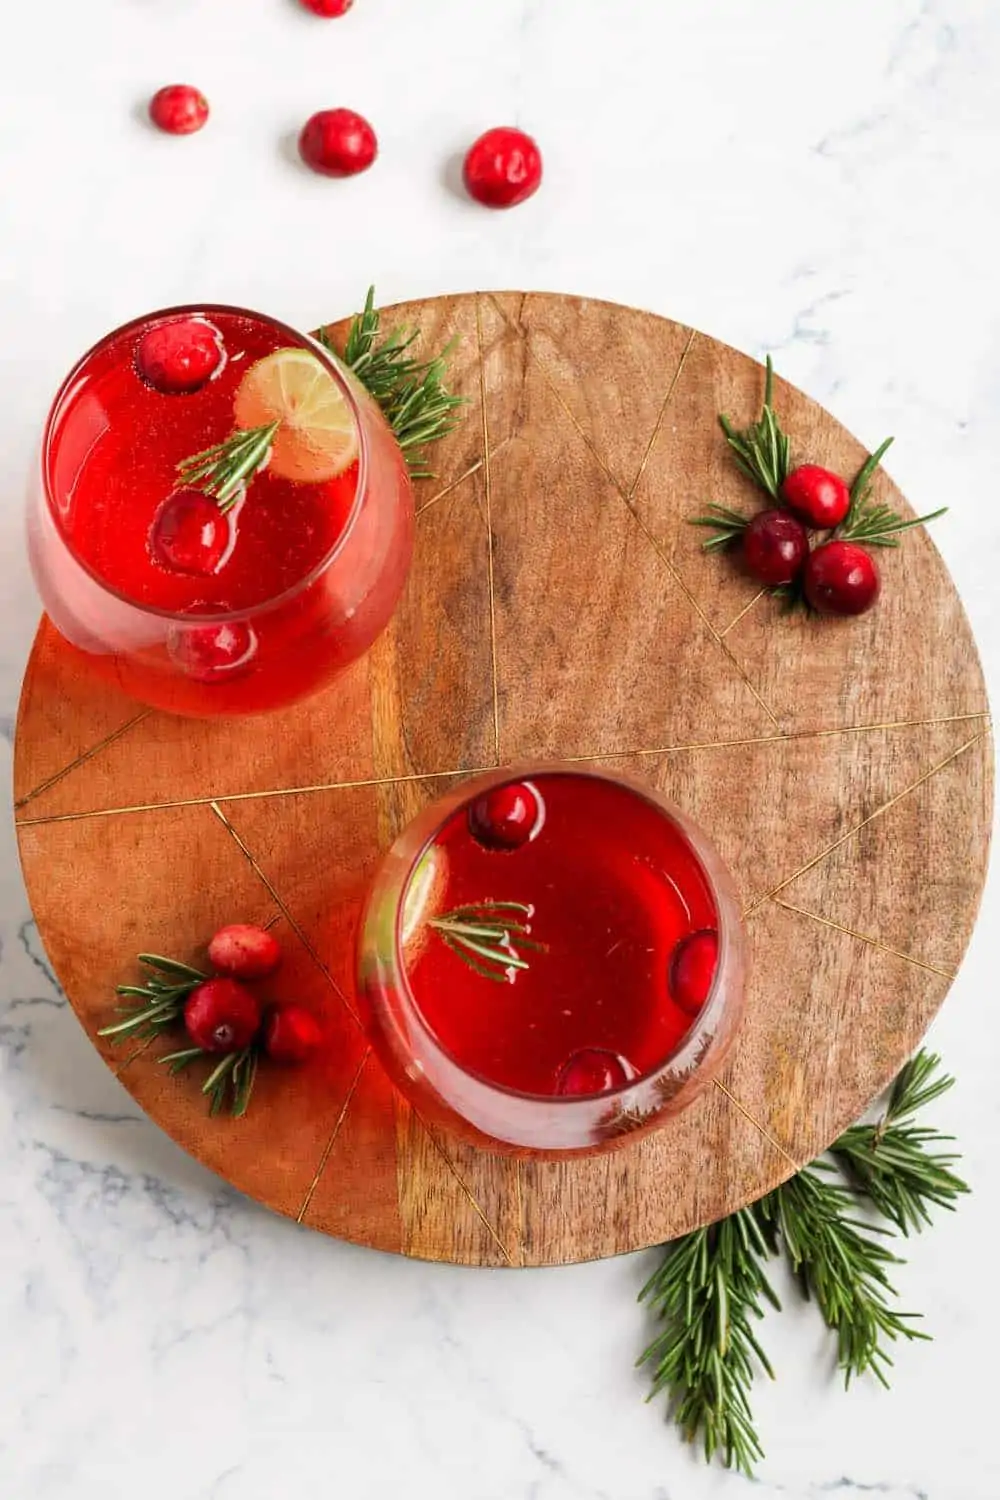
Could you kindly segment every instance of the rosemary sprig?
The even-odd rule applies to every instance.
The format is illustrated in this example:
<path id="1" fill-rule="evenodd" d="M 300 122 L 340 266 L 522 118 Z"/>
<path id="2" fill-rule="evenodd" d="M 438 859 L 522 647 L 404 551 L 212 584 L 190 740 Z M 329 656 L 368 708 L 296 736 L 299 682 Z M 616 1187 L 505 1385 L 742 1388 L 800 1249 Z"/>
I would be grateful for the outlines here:
<path id="1" fill-rule="evenodd" d="M 952 1138 L 915 1123 L 916 1112 L 952 1088 L 954 1080 L 949 1074 L 936 1074 L 941 1061 L 936 1054 L 921 1052 L 905 1066 L 893 1086 L 885 1112 L 876 1123 L 854 1125 L 836 1141 L 830 1153 L 846 1177 L 905 1236 L 930 1224 L 930 1207 L 954 1209 L 959 1196 L 969 1192 L 968 1185 L 950 1169 L 957 1158 L 954 1153 L 932 1151 L 933 1146 L 950 1142 Z"/>
<path id="2" fill-rule="evenodd" d="M 144 953 L 138 955 L 139 962 L 152 973 L 145 985 L 118 985 L 115 993 L 131 1002 L 115 1007 L 125 1018 L 99 1030 L 98 1034 L 115 1040 L 152 1038 L 182 1023 L 186 998 L 210 976 L 189 965 L 160 955 Z M 259 1049 L 256 1041 L 241 1051 L 218 1056 L 198 1047 L 186 1047 L 157 1059 L 175 1075 L 197 1060 L 210 1057 L 214 1066 L 201 1089 L 210 1098 L 210 1114 L 217 1115 L 229 1100 L 231 1113 L 238 1118 L 246 1113 L 256 1076 Z"/>
<path id="3" fill-rule="evenodd" d="M 945 514 L 947 506 L 917 518 L 906 520 L 889 506 L 872 502 L 871 495 L 875 473 L 893 441 L 890 437 L 865 461 L 851 488 L 851 504 L 847 515 L 834 534 L 840 538 L 874 546 L 894 548 L 899 545 L 898 537 L 910 529 L 927 524 Z"/>
<path id="4" fill-rule="evenodd" d="M 461 906 L 428 921 L 427 925 L 437 932 L 451 951 L 481 976 L 499 982 L 511 982 L 518 971 L 528 970 L 529 964 L 522 951 L 542 951 L 543 946 L 530 938 L 530 921 L 535 908 L 519 902 L 486 900 L 482 902 Z"/>
<path id="5" fill-rule="evenodd" d="M 806 1167 L 761 1202 L 761 1213 L 780 1233 L 782 1245 L 805 1298 L 813 1297 L 826 1324 L 837 1336 L 838 1363 L 848 1385 L 853 1376 L 870 1372 L 887 1387 L 886 1368 L 892 1364 L 885 1341 L 930 1338 L 910 1325 L 915 1314 L 897 1312 L 889 1302 L 896 1295 L 886 1268 L 903 1263 L 878 1238 L 887 1231 L 870 1228 L 850 1216 L 857 1206 L 857 1197 L 841 1184 L 830 1181 L 813 1167 Z"/>
<path id="6" fill-rule="evenodd" d="M 719 423 L 733 452 L 737 465 L 745 475 L 775 501 L 779 500 L 781 487 L 790 469 L 790 440 L 781 428 L 773 408 L 773 363 L 769 355 L 766 360 L 765 394 L 761 416 L 758 421 L 741 431 L 734 428 L 727 416 L 720 414 Z"/>
<path id="7" fill-rule="evenodd" d="M 763 1268 L 773 1251 L 769 1228 L 754 1205 L 674 1242 L 639 1296 L 665 1325 L 637 1362 L 652 1365 L 651 1399 L 665 1390 L 674 1402 L 673 1415 L 687 1442 L 701 1441 L 707 1462 L 718 1454 L 726 1466 L 751 1475 L 763 1451 L 754 1427 L 748 1392 L 758 1367 L 773 1379 L 773 1371 L 752 1327 L 764 1314 L 763 1302 L 781 1307 Z"/>
<path id="8" fill-rule="evenodd" d="M 709 551 L 726 548 L 739 541 L 749 523 L 750 518 L 727 507 L 713 503 L 709 503 L 705 514 L 690 519 L 689 524 L 712 530 L 714 534 L 702 543 L 702 550 Z"/>
<path id="9" fill-rule="evenodd" d="M 142 1039 L 157 1035 L 181 1019 L 186 999 L 194 988 L 209 977 L 193 967 L 159 955 L 143 953 L 138 955 L 138 961 L 153 972 L 145 985 L 118 985 L 115 993 L 135 1003 L 117 1006 L 116 1010 L 123 1015 L 123 1019 L 99 1030 L 98 1036 L 113 1037 L 116 1041 L 131 1037 Z"/>
<path id="10" fill-rule="evenodd" d="M 664 1327 L 639 1360 L 653 1366 L 653 1395 L 665 1390 L 679 1426 L 689 1441 L 701 1440 L 706 1454 L 749 1474 L 762 1453 L 750 1406 L 750 1388 L 758 1369 L 773 1373 L 753 1327 L 768 1303 L 779 1306 L 764 1269 L 772 1255 L 785 1254 L 804 1297 L 813 1301 L 836 1338 L 838 1363 L 848 1384 L 854 1376 L 869 1372 L 885 1386 L 893 1342 L 929 1338 L 913 1326 L 913 1315 L 896 1310 L 890 1268 L 902 1263 L 884 1241 L 895 1230 L 924 1229 L 934 1206 L 954 1207 L 956 1197 L 969 1189 L 949 1168 L 955 1156 L 935 1154 L 929 1147 L 952 1140 L 929 1127 L 917 1127 L 913 1117 L 952 1086 L 936 1055 L 922 1050 L 900 1072 L 878 1123 L 851 1127 L 834 1143 L 827 1158 L 821 1158 L 755 1204 L 665 1247 L 664 1259 L 639 1296 L 662 1318 Z M 868 1203 L 887 1222 L 873 1227 L 856 1219 L 859 1203 Z"/>
<path id="11" fill-rule="evenodd" d="M 179 484 L 198 488 L 217 501 L 220 510 L 224 513 L 231 509 L 245 489 L 247 483 L 269 458 L 274 437 L 281 423 L 276 421 L 263 426 L 236 431 L 224 441 L 183 460 L 176 466 Z"/>
<path id="12" fill-rule="evenodd" d="M 381 314 L 374 306 L 375 290 L 369 287 L 363 312 L 353 317 L 340 359 L 351 368 L 382 409 L 407 460 L 413 479 L 434 477 L 424 461 L 424 448 L 455 430 L 457 411 L 466 400 L 449 392 L 444 384 L 451 343 L 436 357 L 426 362 L 412 357 L 408 352 L 419 335 L 417 330 L 396 329 L 384 337 L 381 332 Z M 325 329 L 319 331 L 318 340 L 333 352 L 337 352 Z"/>

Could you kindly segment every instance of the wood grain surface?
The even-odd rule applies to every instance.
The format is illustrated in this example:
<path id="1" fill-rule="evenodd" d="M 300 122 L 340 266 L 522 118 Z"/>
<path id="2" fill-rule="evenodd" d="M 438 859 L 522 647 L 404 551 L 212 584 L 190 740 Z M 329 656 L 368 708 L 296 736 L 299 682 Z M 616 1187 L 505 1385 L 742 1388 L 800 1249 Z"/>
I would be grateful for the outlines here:
<path id="1" fill-rule="evenodd" d="M 51 626 L 41 626 L 26 676 L 17 733 L 15 791 L 22 865 L 41 936 L 73 1006 L 99 1051 L 148 1113 L 195 1157 L 265 1204 L 331 1235 L 414 1256 L 479 1265 L 557 1264 L 638 1249 L 723 1215 L 784 1179 L 855 1119 L 915 1046 L 947 992 L 970 935 L 984 877 L 991 814 L 992 759 L 985 691 L 973 641 L 954 588 L 928 535 L 918 530 L 898 552 L 881 554 L 884 592 L 876 612 L 848 623 L 784 614 L 731 564 L 700 552 L 701 534 L 683 523 L 708 500 L 744 507 L 754 498 L 728 458 L 715 415 L 725 409 L 740 426 L 759 413 L 761 367 L 704 335 L 643 312 L 562 296 L 482 293 L 402 306 L 429 352 L 456 338 L 455 381 L 469 403 L 460 429 L 433 453 L 440 478 L 418 486 L 418 545 L 412 579 L 393 624 L 368 657 L 323 697 L 281 715 L 242 724 L 183 721 L 138 707 L 77 675 Z M 353 1013 L 351 941 L 362 890 L 380 852 L 414 812 L 460 774 L 526 756 L 551 755 L 619 767 L 649 780 L 703 824 L 730 865 L 743 898 L 753 958 L 747 1022 L 727 1070 L 691 1108 L 652 1137 L 593 1160 L 519 1162 L 479 1152 L 431 1131 L 384 1079 Z M 246 1120 L 208 1120 L 192 1081 L 169 1078 L 155 1060 L 172 1042 L 113 1049 L 95 1037 L 141 948 L 192 957 L 217 924 L 273 920 L 289 954 L 280 991 L 301 996 L 326 1017 L 335 1043 L 321 1062 L 294 1075 L 264 1070 Z M 853 474 L 865 452 L 825 411 L 779 381 L 775 401 L 799 455 Z M 876 493 L 910 512 L 884 473 Z"/>

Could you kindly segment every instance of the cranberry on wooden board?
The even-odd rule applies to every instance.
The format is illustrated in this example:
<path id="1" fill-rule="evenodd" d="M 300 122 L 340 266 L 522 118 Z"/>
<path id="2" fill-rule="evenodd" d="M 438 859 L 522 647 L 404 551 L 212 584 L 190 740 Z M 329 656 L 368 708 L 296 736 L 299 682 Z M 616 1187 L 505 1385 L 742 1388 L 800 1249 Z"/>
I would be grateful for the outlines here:
<path id="1" fill-rule="evenodd" d="M 809 605 L 820 613 L 845 616 L 860 615 L 873 606 L 880 592 L 880 576 L 873 558 L 863 548 L 849 541 L 837 540 L 827 543 L 810 553 L 804 572 L 804 592 Z"/>
<path id="2" fill-rule="evenodd" d="M 263 1043 L 266 1055 L 273 1061 L 280 1064 L 293 1065 L 304 1063 L 316 1052 L 322 1043 L 323 1033 L 320 1023 L 312 1012 L 299 1005 L 291 1003 L 272 1007 L 265 1017 Z"/>
<path id="3" fill-rule="evenodd" d="M 523 131 L 510 127 L 497 127 L 484 133 L 470 147 L 464 159 L 463 178 L 469 195 L 480 203 L 493 208 L 506 208 L 523 202 L 537 191 L 542 179 L 542 158 L 536 142 Z"/>
<path id="4" fill-rule="evenodd" d="M 149 116 L 155 126 L 166 133 L 181 135 L 195 133 L 206 124 L 209 114 L 208 102 L 200 91 L 192 86 L 177 84 L 163 87 L 155 93 L 149 103 Z"/>
<path id="5" fill-rule="evenodd" d="M 252 924 L 231 924 L 217 931 L 208 945 L 208 957 L 213 967 L 221 973 L 243 980 L 259 979 L 274 972 L 281 962 L 282 952 L 280 944 L 271 932 Z"/>
<path id="6" fill-rule="evenodd" d="M 302 129 L 299 139 L 299 150 L 302 160 L 315 171 L 321 174 L 336 177 L 355 175 L 369 168 L 376 158 L 378 151 L 377 137 L 371 125 L 363 116 L 349 109 L 339 108 L 314 113 Z"/>
<path id="7" fill-rule="evenodd" d="M 818 465 L 804 464 L 789 472 L 781 488 L 782 498 L 791 511 L 805 524 L 816 529 L 833 529 L 844 520 L 850 507 L 850 491 L 844 480 L 838 475 Z"/>
<path id="8" fill-rule="evenodd" d="M 197 986 L 187 998 L 184 1010 L 185 1027 L 193 1043 L 207 1052 L 223 1052 L 240 1051 L 251 1043 L 260 1025 L 260 1006 L 255 996 L 241 984 L 229 977 L 209 980 Z"/>
<path id="9" fill-rule="evenodd" d="M 743 534 L 743 552 L 748 571 L 760 582 L 771 588 L 789 583 L 798 575 L 808 554 L 808 539 L 802 524 L 785 510 L 769 509 L 758 513 L 752 517 Z"/>

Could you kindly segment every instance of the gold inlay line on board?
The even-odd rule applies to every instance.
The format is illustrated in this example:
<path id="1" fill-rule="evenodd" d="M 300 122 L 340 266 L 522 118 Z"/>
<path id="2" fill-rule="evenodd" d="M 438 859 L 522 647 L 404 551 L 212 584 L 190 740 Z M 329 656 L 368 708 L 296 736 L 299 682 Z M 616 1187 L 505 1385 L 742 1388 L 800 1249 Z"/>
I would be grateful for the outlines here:
<path id="1" fill-rule="evenodd" d="M 296 1215 L 296 1223 L 302 1224 L 317 1189 L 345 1120 L 365 1067 L 371 1055 L 371 1049 L 369 1045 L 364 1051 L 341 1107 L 331 1135 L 323 1151 L 314 1176 Z"/>
<path id="2" fill-rule="evenodd" d="M 217 801 L 212 800 L 208 805 L 234 841 L 253 872 L 261 882 L 303 946 L 334 992 L 339 998 L 359 1028 L 361 1023 L 355 1009 L 337 983 L 310 940 L 242 838 L 222 810 Z"/>
<path id="3" fill-rule="evenodd" d="M 638 470 L 628 492 L 629 498 L 634 498 L 661 430 L 666 413 L 683 372 L 689 356 L 698 336 L 696 330 L 691 329 L 672 380 L 663 398 L 653 430 L 646 445 Z"/>
<path id="4" fill-rule="evenodd" d="M 148 1037 L 114 1068 L 114 1076 L 120 1079 L 129 1066 L 146 1052 L 156 1039 L 156 1035 Z"/>
<path id="5" fill-rule="evenodd" d="M 425 502 L 415 509 L 415 516 L 418 518 L 450 494 L 483 467 L 483 461 L 481 458 L 476 461 L 460 475 L 442 488 Z"/>
<path id="6" fill-rule="evenodd" d="M 496 766 L 501 763 L 499 714 L 496 618 L 494 568 L 494 544 L 492 526 L 492 481 L 487 410 L 485 365 L 480 298 L 476 298 L 476 324 L 479 371 L 482 441 L 483 451 L 482 455 L 486 516 L 489 605 L 493 720 L 495 759 Z"/>
<path id="7" fill-rule="evenodd" d="M 731 632 L 769 591 L 765 589 L 761 589 L 745 604 L 730 622 L 720 633 L 720 638 L 723 638 Z"/>
<path id="8" fill-rule="evenodd" d="M 774 904 L 783 909 L 825 926 L 884 952 L 920 969 L 937 975 L 952 982 L 956 976 L 956 972 L 928 962 L 897 949 L 868 934 L 863 933 L 826 917 L 814 911 L 799 907 L 775 897 Z"/>
<path id="9" fill-rule="evenodd" d="M 715 1085 L 747 1121 L 754 1127 L 773 1149 L 789 1163 L 794 1171 L 798 1172 L 800 1164 L 775 1138 L 725 1084 L 717 1078 L 713 1080 Z"/>
<path id="10" fill-rule="evenodd" d="M 494 1242 L 507 1265 L 513 1267 L 515 1262 L 496 1229 L 465 1181 L 446 1149 L 438 1139 L 434 1131 L 415 1107 L 410 1105 L 412 1112 L 477 1216 L 483 1224 Z"/>
<path id="11" fill-rule="evenodd" d="M 864 819 L 826 847 L 810 860 L 798 868 L 771 889 L 750 903 L 743 911 L 744 917 L 750 916 L 768 900 L 772 900 L 783 890 L 801 876 L 814 868 L 839 848 L 851 840 L 866 827 L 891 809 L 986 737 L 988 730 L 982 730 L 924 773 L 902 790 L 877 808 Z"/>
<path id="12" fill-rule="evenodd" d="M 495 768 L 491 764 L 378 777 L 263 789 L 257 791 L 207 794 L 197 797 L 104 808 L 18 819 L 16 827 L 31 827 L 115 816 L 209 805 L 213 802 L 235 803 L 337 791 L 384 787 L 416 782 L 472 776 Z M 574 765 L 614 759 L 668 756 L 674 754 L 793 743 L 799 741 L 989 720 L 989 710 L 958 714 L 933 716 L 928 718 L 891 720 L 859 725 L 851 725 L 709 741 L 694 741 L 648 747 L 632 747 L 620 750 L 607 749 L 577 754 L 556 753 L 551 757 Z"/>
<path id="13" fill-rule="evenodd" d="M 15 811 L 23 807 L 98 754 L 151 715 L 153 709 L 145 708 L 75 758 L 61 769 L 47 778 L 32 790 L 13 803 Z"/>

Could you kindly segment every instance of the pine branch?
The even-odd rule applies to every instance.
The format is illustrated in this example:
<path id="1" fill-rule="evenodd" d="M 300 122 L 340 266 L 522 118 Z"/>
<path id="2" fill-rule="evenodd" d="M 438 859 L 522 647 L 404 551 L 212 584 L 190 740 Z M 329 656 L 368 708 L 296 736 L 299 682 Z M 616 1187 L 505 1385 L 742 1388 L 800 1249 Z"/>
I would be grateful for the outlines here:
<path id="1" fill-rule="evenodd" d="M 435 358 L 424 362 L 407 353 L 418 337 L 418 331 L 398 329 L 382 336 L 380 312 L 375 308 L 373 286 L 368 293 L 363 311 L 352 320 L 340 359 L 352 369 L 383 411 L 415 479 L 433 477 L 424 460 L 424 449 L 456 428 L 456 410 L 465 404 L 465 399 L 454 395 L 446 389 L 447 359 L 454 345 L 450 344 Z M 325 329 L 319 331 L 318 340 L 333 352 L 337 352 Z"/>

